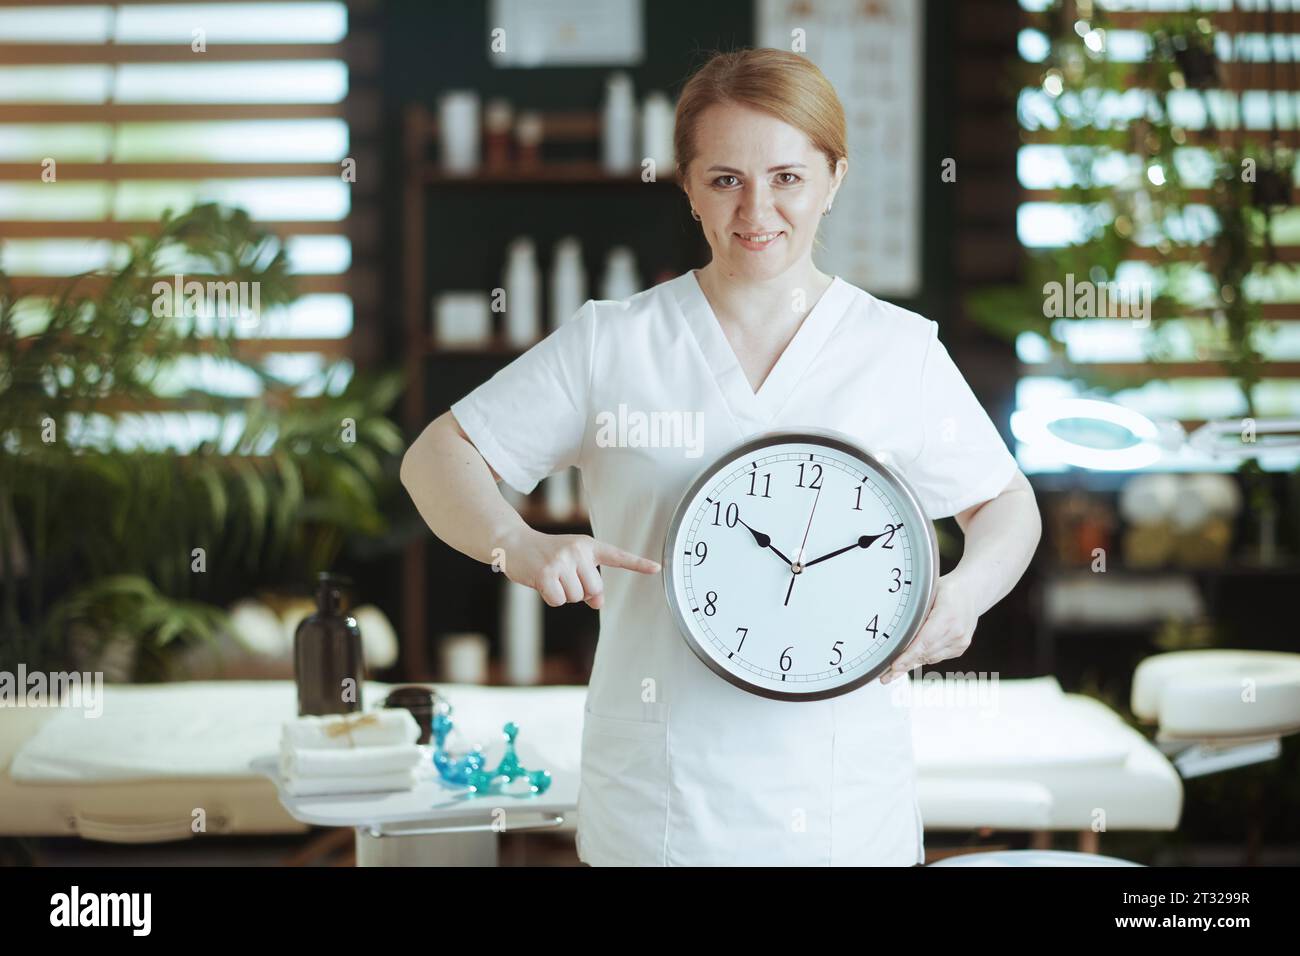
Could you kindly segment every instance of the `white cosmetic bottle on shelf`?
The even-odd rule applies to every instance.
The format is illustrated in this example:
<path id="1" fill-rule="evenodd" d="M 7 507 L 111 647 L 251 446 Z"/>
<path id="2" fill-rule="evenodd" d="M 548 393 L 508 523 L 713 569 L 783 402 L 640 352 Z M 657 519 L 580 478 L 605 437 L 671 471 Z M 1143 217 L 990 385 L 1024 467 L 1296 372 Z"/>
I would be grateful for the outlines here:
<path id="1" fill-rule="evenodd" d="M 575 316 L 587 298 L 587 282 L 579 240 L 571 236 L 560 239 L 556 245 L 550 275 L 550 321 L 552 329 L 557 328 Z"/>
<path id="2" fill-rule="evenodd" d="M 576 504 L 573 480 L 575 472 L 570 468 L 547 477 L 543 483 L 544 507 L 547 514 L 552 519 L 562 521 L 572 520 L 576 512 Z"/>
<path id="3" fill-rule="evenodd" d="M 634 253 L 629 247 L 623 246 L 611 247 L 607 254 L 605 269 L 602 279 L 601 298 L 609 300 L 623 300 L 641 291 L 640 279 L 637 273 Z"/>
<path id="4" fill-rule="evenodd" d="M 505 683 L 512 685 L 534 685 L 540 683 L 542 675 L 543 641 L 544 636 L 543 599 L 535 589 L 512 582 L 502 574 L 503 597 L 502 601 L 501 632 Z"/>
<path id="5" fill-rule="evenodd" d="M 449 90 L 439 97 L 439 133 L 443 173 L 450 175 L 467 176 L 479 171 L 481 158 L 480 147 L 480 102 L 477 90 Z"/>
<path id="6" fill-rule="evenodd" d="M 651 91 L 644 99 L 641 114 L 641 159 L 649 158 L 655 162 L 656 177 L 660 179 L 670 177 L 674 172 L 674 157 L 673 132 L 675 119 L 673 106 L 667 95 L 660 91 Z"/>
<path id="7" fill-rule="evenodd" d="M 615 175 L 629 174 L 635 170 L 637 163 L 635 154 L 636 140 L 636 108 L 632 81 L 628 73 L 616 72 L 607 77 L 603 113 L 602 142 L 602 161 L 605 172 Z"/>
<path id="8" fill-rule="evenodd" d="M 506 297 L 505 328 L 505 341 L 514 348 L 527 349 L 539 339 L 541 330 L 540 313 L 540 279 L 533 242 L 530 238 L 522 237 L 512 242 L 508 250 L 504 284 Z"/>

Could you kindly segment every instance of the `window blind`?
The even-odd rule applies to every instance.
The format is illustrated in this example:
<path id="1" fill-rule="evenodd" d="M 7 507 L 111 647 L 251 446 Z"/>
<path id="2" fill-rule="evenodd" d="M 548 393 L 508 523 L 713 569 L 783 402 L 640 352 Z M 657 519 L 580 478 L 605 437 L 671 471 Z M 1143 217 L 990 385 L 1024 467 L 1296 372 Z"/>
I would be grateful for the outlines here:
<path id="1" fill-rule="evenodd" d="M 240 358 L 261 363 L 303 396 L 342 387 L 355 363 L 371 364 L 378 354 L 374 269 L 378 120 L 376 3 L 364 2 L 132 3 L 0 2 L 0 261 L 19 297 L 22 320 L 38 328 L 46 300 L 73 275 L 110 267 L 124 253 L 123 239 L 152 230 L 166 208 L 178 213 L 204 200 L 240 207 L 283 240 L 301 298 L 278 313 L 271 313 L 238 344 Z M 158 384 L 164 396 L 197 383 L 218 394 L 240 397 L 258 393 L 261 380 L 202 350 L 179 358 Z M 151 423 L 149 436 L 182 447 L 196 436 L 194 417 L 179 412 L 169 421 L 164 400 L 162 423 Z M 344 372 L 325 379 L 323 370 L 338 359 Z M 99 280 L 92 276 L 78 286 L 92 294 Z"/>
<path id="2" fill-rule="evenodd" d="M 1086 202 L 1077 170 L 1087 161 L 1092 186 L 1131 190 L 1136 156 L 1133 127 L 1142 118 L 1148 94 L 1137 66 L 1151 56 L 1150 27 L 1153 15 L 1184 14 L 1212 25 L 1214 50 L 1222 70 L 1215 88 L 1175 90 L 1168 96 L 1170 119 L 1186 137 L 1174 155 L 1187 200 L 1176 223 L 1165 223 L 1182 241 L 1172 246 L 1134 236 L 1114 276 L 1134 289 L 1152 281 L 1154 267 L 1175 259 L 1188 263 L 1187 307 L 1177 316 L 1145 329 L 1128 322 L 1074 317 L 1053 323 L 1052 337 L 1064 343 L 1069 366 L 1087 368 L 1113 383 L 1112 399 L 1153 417 L 1178 419 L 1189 432 L 1207 420 L 1244 416 L 1242 393 L 1216 348 L 1223 326 L 1211 303 L 1216 285 L 1204 264 L 1205 248 L 1218 225 L 1208 202 L 1214 168 L 1205 148 L 1211 143 L 1300 145 L 1300 11 L 1290 2 L 1211 0 L 1144 0 L 1122 3 L 1066 4 L 1064 12 L 1086 43 L 1092 25 L 1084 19 L 1090 8 L 1103 12 L 1106 29 L 1094 38 L 1117 69 L 1114 81 L 1088 94 L 1095 122 L 1069 146 L 1052 134 L 1053 112 L 1049 99 L 1062 95 L 1049 78 L 1020 90 L 1017 111 L 1022 137 L 1016 167 L 1021 188 L 1016 233 L 1027 252 L 1081 243 L 1096 216 L 1114 216 L 1116 206 Z M 1288 205 L 1274 209 L 1271 227 L 1277 262 L 1257 266 L 1243 283 L 1243 293 L 1259 304 L 1263 322 L 1254 341 L 1262 357 L 1261 380 L 1253 390 L 1257 416 L 1300 417 L 1300 238 L 1300 208 Z M 1039 334 L 1023 332 L 1016 341 L 1021 373 L 1017 388 L 1017 409 L 1084 394 Z M 1048 2 L 1021 0 L 1020 58 L 1027 64 L 1044 63 L 1050 48 Z M 1022 446 L 1017 450 L 1027 471 L 1056 471 L 1061 465 Z M 1265 469 L 1289 469 L 1300 465 L 1300 456 L 1262 458 Z"/>

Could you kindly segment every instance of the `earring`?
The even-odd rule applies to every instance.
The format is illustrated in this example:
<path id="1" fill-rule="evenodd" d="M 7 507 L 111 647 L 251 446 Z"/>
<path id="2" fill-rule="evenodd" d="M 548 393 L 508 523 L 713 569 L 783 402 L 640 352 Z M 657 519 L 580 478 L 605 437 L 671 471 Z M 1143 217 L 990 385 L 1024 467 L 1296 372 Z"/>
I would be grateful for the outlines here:
<path id="1" fill-rule="evenodd" d="M 692 206 L 691 213 L 692 217 L 697 221 L 701 221 L 701 218 L 695 209 Z"/>
<path id="2" fill-rule="evenodd" d="M 827 215 L 831 210 L 834 203 L 830 203 L 826 208 L 823 214 L 823 215 Z"/>

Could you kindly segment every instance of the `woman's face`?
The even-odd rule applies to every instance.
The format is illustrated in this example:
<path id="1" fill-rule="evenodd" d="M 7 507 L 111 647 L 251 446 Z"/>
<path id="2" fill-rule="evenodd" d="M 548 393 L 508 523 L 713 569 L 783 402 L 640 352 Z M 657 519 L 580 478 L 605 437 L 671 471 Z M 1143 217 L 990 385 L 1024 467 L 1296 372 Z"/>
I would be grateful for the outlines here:
<path id="1" fill-rule="evenodd" d="M 819 223 L 847 169 L 847 159 L 840 159 L 833 178 L 825 154 L 816 149 L 803 132 L 769 114 L 734 104 L 717 104 L 702 113 L 696 131 L 697 153 L 689 168 L 685 187 L 717 263 L 727 275 L 756 280 L 775 278 L 809 257 Z"/>

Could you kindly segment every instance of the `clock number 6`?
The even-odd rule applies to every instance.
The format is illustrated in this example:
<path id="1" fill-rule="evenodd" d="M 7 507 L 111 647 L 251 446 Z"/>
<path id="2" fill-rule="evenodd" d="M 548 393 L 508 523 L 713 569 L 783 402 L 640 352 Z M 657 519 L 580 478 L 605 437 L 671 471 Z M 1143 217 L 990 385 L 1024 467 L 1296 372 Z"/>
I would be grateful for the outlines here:
<path id="1" fill-rule="evenodd" d="M 788 656 L 788 652 L 792 649 L 793 645 L 789 646 L 783 652 L 780 659 L 781 669 L 783 671 L 789 671 L 790 667 L 792 664 L 792 659 Z"/>

